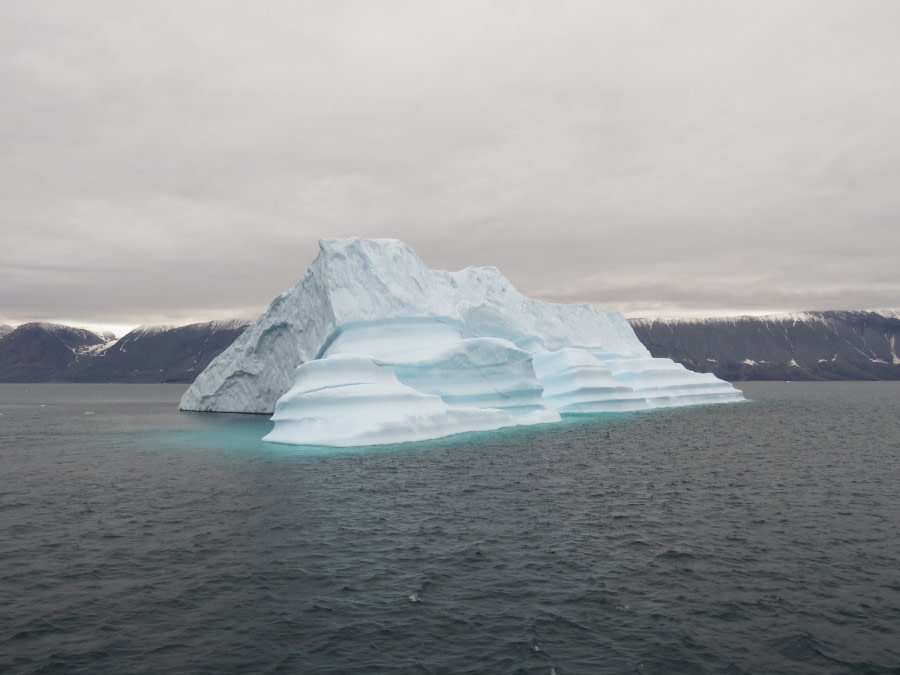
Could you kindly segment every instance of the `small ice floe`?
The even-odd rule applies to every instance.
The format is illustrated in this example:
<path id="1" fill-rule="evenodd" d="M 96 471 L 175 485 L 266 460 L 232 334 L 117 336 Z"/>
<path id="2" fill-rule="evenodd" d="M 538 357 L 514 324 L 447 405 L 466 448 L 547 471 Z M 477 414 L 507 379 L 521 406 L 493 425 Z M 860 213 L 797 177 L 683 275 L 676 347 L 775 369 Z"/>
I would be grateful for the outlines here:
<path id="1" fill-rule="evenodd" d="M 89 412 L 84 412 L 83 415 L 93 415 L 96 413 L 92 412 L 88 411 Z"/>
<path id="2" fill-rule="evenodd" d="M 46 407 L 46 404 L 40 404 L 40 407 Z"/>
<path id="3" fill-rule="evenodd" d="M 422 601 L 419 596 L 418 593 L 413 593 L 408 596 L 408 597 L 411 602 L 416 603 L 421 603 Z"/>

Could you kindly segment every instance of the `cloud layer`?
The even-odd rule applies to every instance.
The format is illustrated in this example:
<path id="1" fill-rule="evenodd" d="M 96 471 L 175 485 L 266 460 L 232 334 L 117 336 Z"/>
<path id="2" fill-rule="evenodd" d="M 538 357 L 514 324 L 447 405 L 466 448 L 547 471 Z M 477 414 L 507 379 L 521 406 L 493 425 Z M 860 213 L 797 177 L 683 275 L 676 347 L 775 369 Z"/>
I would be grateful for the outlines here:
<path id="1" fill-rule="evenodd" d="M 896 258 L 900 240 L 900 135 L 899 5 L 895 2 L 564 2 L 355 3 L 217 2 L 78 2 L 6 3 L 0 10 L 0 218 L 0 321 L 64 318 L 86 322 L 149 322 L 253 314 L 303 275 L 321 236 L 392 236 L 408 241 L 432 268 L 495 263 L 524 292 L 548 299 L 585 301 L 642 315 L 794 309 L 856 308 L 900 305 Z"/>

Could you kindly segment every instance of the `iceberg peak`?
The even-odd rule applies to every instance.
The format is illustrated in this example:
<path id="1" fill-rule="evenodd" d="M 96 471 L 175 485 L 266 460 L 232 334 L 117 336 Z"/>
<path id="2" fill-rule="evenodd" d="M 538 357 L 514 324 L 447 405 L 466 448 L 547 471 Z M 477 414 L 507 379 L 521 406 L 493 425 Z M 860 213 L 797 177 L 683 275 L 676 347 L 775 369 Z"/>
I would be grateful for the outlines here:
<path id="1" fill-rule="evenodd" d="M 743 399 L 739 391 L 711 375 L 691 372 L 667 359 L 653 359 L 620 313 L 600 311 L 591 306 L 543 302 L 522 295 L 495 267 L 469 267 L 456 272 L 428 269 L 410 247 L 397 239 L 320 239 L 320 251 L 301 282 L 276 298 L 252 326 L 204 370 L 182 398 L 181 410 L 274 413 L 275 428 L 265 440 L 304 445 L 363 445 L 427 439 L 461 432 L 559 420 L 559 414 L 618 411 Z"/>

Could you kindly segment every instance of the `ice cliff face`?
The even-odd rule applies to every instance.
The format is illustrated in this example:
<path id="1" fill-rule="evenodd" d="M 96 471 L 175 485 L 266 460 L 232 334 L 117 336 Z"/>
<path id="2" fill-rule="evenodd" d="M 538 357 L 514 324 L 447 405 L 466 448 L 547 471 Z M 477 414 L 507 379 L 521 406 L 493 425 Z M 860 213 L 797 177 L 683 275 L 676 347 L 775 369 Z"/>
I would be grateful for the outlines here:
<path id="1" fill-rule="evenodd" d="M 274 429 L 265 440 L 296 444 L 347 446 L 422 440 L 456 433 L 559 420 L 559 413 L 590 413 L 742 400 L 740 392 L 712 375 L 694 373 L 667 359 L 653 359 L 620 313 L 599 311 L 590 306 L 547 303 L 522 296 L 495 268 L 470 268 L 457 272 L 428 270 L 409 247 L 396 240 L 321 240 L 319 254 L 301 283 L 275 300 L 267 311 L 200 375 L 181 400 L 181 410 L 273 413 Z"/>

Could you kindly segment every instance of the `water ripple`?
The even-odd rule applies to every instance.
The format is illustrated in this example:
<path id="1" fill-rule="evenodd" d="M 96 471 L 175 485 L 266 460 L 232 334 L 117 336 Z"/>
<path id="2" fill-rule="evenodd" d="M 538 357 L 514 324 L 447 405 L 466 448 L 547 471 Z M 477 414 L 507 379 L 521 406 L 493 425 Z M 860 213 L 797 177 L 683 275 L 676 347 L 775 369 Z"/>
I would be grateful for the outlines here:
<path id="1" fill-rule="evenodd" d="M 900 673 L 900 531 L 899 389 L 895 383 L 747 384 L 753 404 L 567 420 L 561 425 L 369 451 L 295 451 L 258 442 L 269 422 L 250 416 L 181 415 L 173 409 L 182 388 L 161 386 L 0 385 L 0 448 L 4 477 L 0 501 L 0 671 L 15 673 L 179 672 L 338 673 Z M 29 395 L 48 407 L 29 405 Z"/>

